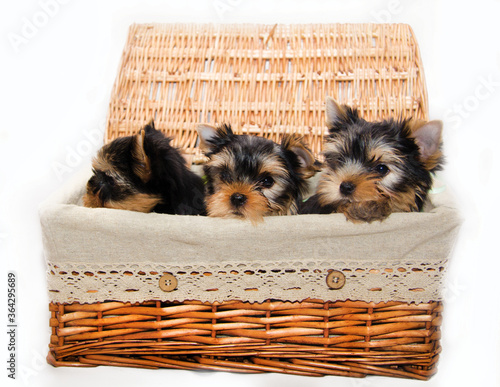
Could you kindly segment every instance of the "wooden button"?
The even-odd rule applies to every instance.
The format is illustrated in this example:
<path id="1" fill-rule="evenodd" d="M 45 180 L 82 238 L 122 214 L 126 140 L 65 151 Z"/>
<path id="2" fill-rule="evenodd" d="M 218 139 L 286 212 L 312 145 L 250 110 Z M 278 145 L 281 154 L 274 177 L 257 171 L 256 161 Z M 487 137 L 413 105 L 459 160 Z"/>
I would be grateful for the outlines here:
<path id="1" fill-rule="evenodd" d="M 328 274 L 326 278 L 326 282 L 329 288 L 334 289 L 340 289 L 344 286 L 345 282 L 345 276 L 342 272 L 333 270 Z"/>
<path id="2" fill-rule="evenodd" d="M 176 278 L 176 277 L 171 274 L 167 273 L 168 274 L 165 274 L 160 278 L 159 283 L 160 289 L 166 292 L 170 292 L 174 290 L 177 286 L 178 282 Z"/>

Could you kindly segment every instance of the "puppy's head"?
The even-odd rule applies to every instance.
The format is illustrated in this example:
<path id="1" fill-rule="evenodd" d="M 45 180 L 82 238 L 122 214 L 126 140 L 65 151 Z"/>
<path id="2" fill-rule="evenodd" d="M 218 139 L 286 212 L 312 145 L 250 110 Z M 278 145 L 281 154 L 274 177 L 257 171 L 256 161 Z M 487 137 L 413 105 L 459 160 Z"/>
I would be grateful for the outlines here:
<path id="1" fill-rule="evenodd" d="M 157 134 L 152 121 L 142 129 L 136 135 L 119 138 L 103 146 L 98 152 L 92 163 L 93 173 L 87 184 L 87 189 L 83 199 L 84 206 L 91 207 L 101 207 L 123 209 L 149 213 L 161 200 L 160 196 L 151 192 L 148 188 L 148 184 L 152 177 L 151 163 L 150 158 L 146 152 L 145 145 L 151 137 Z"/>
<path id="2" fill-rule="evenodd" d="M 197 129 L 200 137 L 200 147 L 209 159 L 204 168 L 207 179 L 207 211 L 209 216 L 243 218 L 248 219 L 254 223 L 263 220 L 263 216 L 293 214 L 297 212 L 296 200 L 303 194 L 307 187 L 306 179 L 315 173 L 314 157 L 301 138 L 297 136 L 284 136 L 280 145 L 262 137 L 243 135 L 235 135 L 228 124 L 217 128 L 207 125 L 199 125 Z"/>
<path id="3" fill-rule="evenodd" d="M 390 120 L 379 122 L 368 122 L 361 118 L 355 109 L 339 105 L 330 97 L 326 103 L 327 126 L 329 133 L 324 146 L 325 170 L 318 186 L 318 199 L 321 205 L 325 206 L 329 205 L 344 213 L 348 219 L 355 221 L 365 221 L 382 220 L 392 212 L 399 211 L 417 211 L 421 209 L 432 183 L 431 173 L 439 169 L 442 164 L 441 141 L 442 121 Z"/>

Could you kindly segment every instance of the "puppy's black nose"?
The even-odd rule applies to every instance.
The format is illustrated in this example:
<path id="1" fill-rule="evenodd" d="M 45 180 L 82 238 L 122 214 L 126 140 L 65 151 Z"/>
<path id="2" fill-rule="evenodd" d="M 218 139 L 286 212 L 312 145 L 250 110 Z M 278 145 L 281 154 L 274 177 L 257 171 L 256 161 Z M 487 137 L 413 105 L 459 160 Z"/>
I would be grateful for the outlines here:
<path id="1" fill-rule="evenodd" d="M 239 193 L 235 193 L 231 195 L 230 200 L 233 206 L 234 205 L 235 207 L 239 207 L 243 205 L 244 205 L 247 200 L 247 197 L 244 195 Z"/>
<path id="2" fill-rule="evenodd" d="M 356 185 L 350 182 L 342 182 L 340 186 L 340 191 L 343 195 L 348 196 L 352 194 L 355 191 Z"/>

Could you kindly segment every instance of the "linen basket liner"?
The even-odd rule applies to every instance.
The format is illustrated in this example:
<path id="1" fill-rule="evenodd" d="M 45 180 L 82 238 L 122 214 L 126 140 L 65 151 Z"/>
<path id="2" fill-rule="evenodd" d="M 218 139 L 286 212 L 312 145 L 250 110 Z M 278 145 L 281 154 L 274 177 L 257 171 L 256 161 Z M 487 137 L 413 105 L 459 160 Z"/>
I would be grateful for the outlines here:
<path id="1" fill-rule="evenodd" d="M 398 301 L 418 303 L 443 300 L 441 292 L 447 262 L 460 222 L 447 191 L 430 195 L 432 204 L 425 213 L 393 213 L 386 221 L 369 224 L 354 224 L 347 222 L 343 214 L 267 217 L 264 222 L 255 226 L 246 221 L 195 216 L 181 216 L 107 209 L 90 209 L 81 206 L 81 199 L 91 170 L 85 169 L 43 205 L 40 212 L 45 254 L 48 270 L 48 285 L 51 303 L 92 303 L 113 300 L 125 302 L 197 300 L 210 303 L 231 300 L 259 302 L 274 298 L 291 301 L 301 301 L 311 297 L 327 301 L 346 300 L 372 302 Z M 329 270 L 339 270 L 346 276 L 346 283 L 341 289 L 331 290 L 325 281 Z M 176 290 L 166 293 L 159 288 L 159 280 L 164 273 L 171 273 L 179 280 Z"/>

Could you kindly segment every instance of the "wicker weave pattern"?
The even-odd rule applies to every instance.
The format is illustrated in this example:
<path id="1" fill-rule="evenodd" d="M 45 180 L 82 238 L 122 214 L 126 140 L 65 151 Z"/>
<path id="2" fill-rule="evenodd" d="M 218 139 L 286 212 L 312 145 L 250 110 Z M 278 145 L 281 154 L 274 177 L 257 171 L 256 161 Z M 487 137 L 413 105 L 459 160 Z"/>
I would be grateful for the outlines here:
<path id="1" fill-rule="evenodd" d="M 53 335 L 51 341 L 52 352 L 48 360 L 54 365 L 90 366 L 103 365 L 155 368 L 203 369 L 222 370 L 236 372 L 278 372 L 310 376 L 337 375 L 361 377 L 368 374 L 426 379 L 436 371 L 435 365 L 440 351 L 439 343 L 442 305 L 438 303 L 411 305 L 396 302 L 386 303 L 345 302 L 325 303 L 319 300 L 309 300 L 299 303 L 269 301 L 264 303 L 228 302 L 220 304 L 203 304 L 199 302 L 187 302 L 180 304 L 154 302 L 135 305 L 113 302 L 86 305 L 78 304 L 51 304 Z"/>
<path id="2" fill-rule="evenodd" d="M 195 161 L 201 160 L 195 128 L 197 122 L 215 123 L 230 122 L 237 133 L 257 134 L 278 141 L 283 132 L 293 132 L 305 135 L 315 154 L 320 153 L 325 126 L 324 102 L 327 95 L 359 108 L 363 116 L 369 119 L 397 116 L 427 118 L 427 98 L 419 51 L 411 29 L 408 25 L 352 24 L 259 26 L 251 25 L 132 25 L 123 55 L 119 73 L 112 94 L 108 119 L 107 140 L 131 134 L 154 117 L 156 126 L 175 139 L 174 144 L 185 148 L 188 154 L 195 154 Z"/>

